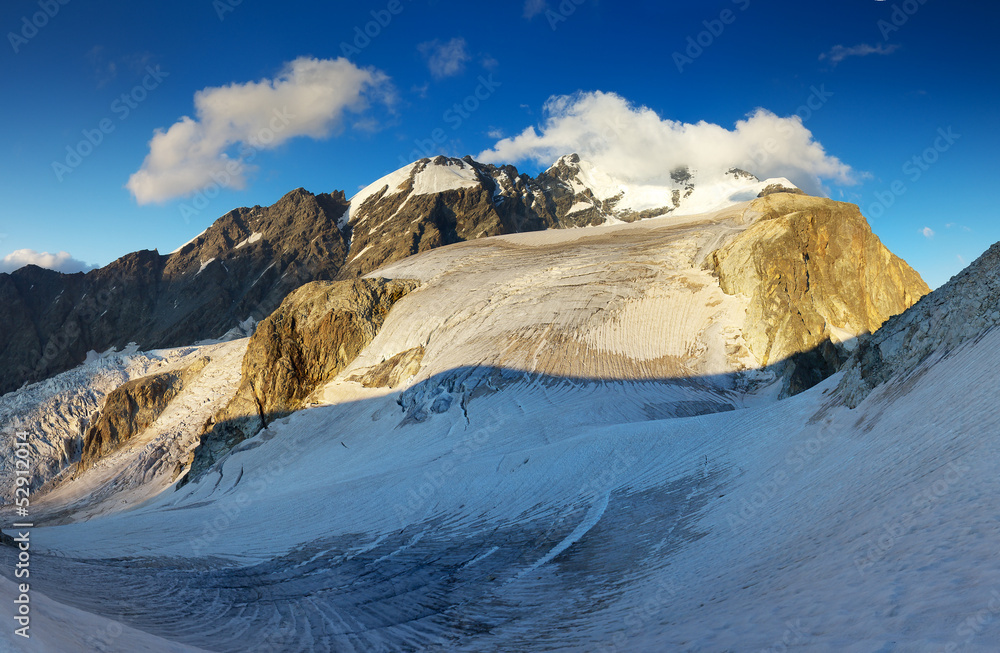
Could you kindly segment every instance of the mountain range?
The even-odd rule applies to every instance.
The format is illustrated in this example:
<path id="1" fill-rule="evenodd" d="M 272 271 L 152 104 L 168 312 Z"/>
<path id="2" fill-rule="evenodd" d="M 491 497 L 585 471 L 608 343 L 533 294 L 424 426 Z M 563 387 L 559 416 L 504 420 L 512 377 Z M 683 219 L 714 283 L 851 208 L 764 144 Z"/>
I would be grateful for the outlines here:
<path id="1" fill-rule="evenodd" d="M 466 159 L 426 158 L 378 180 L 347 201 L 343 192 L 315 195 L 298 188 L 271 206 L 237 209 L 226 214 L 201 234 L 167 256 L 150 250 L 131 253 L 100 269 L 84 274 L 67 275 L 31 266 L 0 276 L 0 300 L 8 310 L 0 318 L 0 394 L 81 364 L 89 350 L 102 351 L 136 342 L 144 349 L 177 346 L 220 336 L 248 321 L 266 318 L 287 294 L 307 281 L 355 278 L 383 265 L 431 248 L 487 236 L 624 221 L 730 204 L 734 199 L 748 199 L 772 183 L 792 185 L 784 179 L 763 184 L 747 173 L 734 170 L 726 184 L 716 184 L 697 194 L 689 171 L 678 171 L 678 189 L 660 189 L 663 206 L 652 208 L 631 199 L 640 192 L 612 182 L 576 156 L 564 157 L 535 180 L 508 166 L 497 168 Z"/>
<path id="2" fill-rule="evenodd" d="M 804 194 L 786 179 L 760 180 L 738 168 L 704 177 L 684 167 L 671 173 L 671 187 L 635 186 L 570 154 L 536 177 L 465 159 L 423 159 L 383 177 L 352 196 L 293 191 L 270 207 L 233 210 L 172 254 L 137 252 L 89 274 L 64 275 L 29 267 L 0 278 L 5 301 L 1 446 L 12 449 L 16 432 L 31 434 L 32 578 L 40 650 L 244 651 L 249 650 L 915 650 L 930 646 L 988 650 L 1000 632 L 991 618 L 963 630 L 964 620 L 990 609 L 996 525 L 987 501 L 997 492 L 996 327 L 1000 322 L 1000 244 L 935 292 L 877 238 L 856 206 Z M 13 522 L 13 483 L 4 483 L 0 519 Z M 17 550 L 0 546 L 0 569 L 12 569 Z M 0 576 L 0 596 L 17 598 L 13 582 Z M 12 456 L 0 464 L 3 479 L 17 475 Z"/>

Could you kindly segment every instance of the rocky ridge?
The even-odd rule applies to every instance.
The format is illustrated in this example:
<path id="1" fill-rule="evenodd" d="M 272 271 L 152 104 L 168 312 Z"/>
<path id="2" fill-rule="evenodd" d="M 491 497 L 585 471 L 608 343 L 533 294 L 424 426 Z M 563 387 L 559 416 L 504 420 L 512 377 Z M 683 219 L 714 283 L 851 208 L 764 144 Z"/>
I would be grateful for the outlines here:
<path id="1" fill-rule="evenodd" d="M 270 207 L 237 208 L 218 219 L 210 228 L 169 256 L 146 250 L 129 254 L 96 271 L 67 275 L 31 266 L 0 276 L 0 301 L 6 308 L 0 318 L 0 394 L 79 365 L 90 350 L 102 352 L 114 347 L 121 349 L 133 341 L 144 350 L 187 345 L 203 339 L 219 338 L 245 321 L 265 318 L 289 292 L 309 281 L 335 278 L 347 255 L 347 242 L 335 223 L 348 208 L 343 193 L 317 196 L 298 188 Z"/>
<path id="2" fill-rule="evenodd" d="M 890 319 L 879 331 L 861 340 L 858 347 L 844 367 L 844 376 L 838 386 L 838 392 L 848 406 L 855 408 L 875 389 L 891 380 L 901 384 L 934 362 L 951 354 L 967 343 L 978 341 L 1000 324 L 1000 243 L 995 243 L 978 259 L 944 285 L 924 297 L 911 309 Z"/>

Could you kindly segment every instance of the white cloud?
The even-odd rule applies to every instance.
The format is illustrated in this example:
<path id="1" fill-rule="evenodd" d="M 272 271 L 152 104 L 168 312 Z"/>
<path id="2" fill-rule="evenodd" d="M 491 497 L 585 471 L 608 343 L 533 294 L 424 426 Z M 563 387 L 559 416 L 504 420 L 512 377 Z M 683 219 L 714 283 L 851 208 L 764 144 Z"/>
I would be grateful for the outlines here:
<path id="1" fill-rule="evenodd" d="M 731 129 L 705 122 L 691 124 L 664 119 L 648 108 L 635 106 L 616 94 L 600 92 L 551 97 L 544 106 L 545 120 L 539 131 L 530 126 L 517 136 L 498 141 L 492 149 L 480 153 L 478 158 L 484 162 L 507 163 L 531 161 L 546 167 L 563 155 L 575 152 L 607 173 L 627 182 L 669 185 L 669 171 L 686 165 L 707 180 L 720 177 L 733 166 L 744 168 L 761 178 L 786 177 L 808 193 L 823 194 L 823 179 L 847 185 L 856 183 L 855 171 L 835 157 L 829 155 L 797 116 L 783 118 L 759 108 Z"/>
<path id="2" fill-rule="evenodd" d="M 30 249 L 18 249 L 0 260 L 0 271 L 9 273 L 28 265 L 32 265 L 69 274 L 87 271 L 96 267 L 75 259 L 68 252 L 62 251 L 56 253 L 40 252 Z"/>
<path id="3" fill-rule="evenodd" d="M 925 227 L 919 231 L 925 238 L 931 239 L 935 236 L 935 232 L 929 227 Z"/>
<path id="4" fill-rule="evenodd" d="M 882 44 L 880 43 L 875 46 L 864 44 L 848 47 L 841 45 L 836 45 L 828 52 L 824 53 L 819 56 L 819 60 L 829 60 L 834 66 L 849 57 L 861 57 L 874 54 L 883 55 L 887 55 L 896 51 L 900 46 L 897 44 Z"/>
<path id="5" fill-rule="evenodd" d="M 526 0 L 524 6 L 523 14 L 526 19 L 530 19 L 543 12 L 547 9 L 547 4 L 546 0 Z"/>
<path id="6" fill-rule="evenodd" d="M 427 61 L 429 70 L 434 77 L 440 79 L 461 73 L 464 69 L 465 63 L 471 59 L 466 50 L 467 45 L 464 38 L 456 37 L 447 42 L 442 43 L 438 40 L 431 41 L 419 44 L 418 49 Z"/>
<path id="7" fill-rule="evenodd" d="M 164 201 L 191 194 L 214 182 L 229 188 L 243 188 L 251 168 L 246 161 L 259 149 L 273 148 L 297 136 L 324 138 L 342 128 L 346 111 L 360 113 L 370 106 L 372 99 L 389 105 L 392 101 L 392 92 L 386 75 L 372 68 L 360 68 L 343 58 L 328 60 L 303 57 L 288 63 L 276 78 L 204 89 L 194 95 L 196 119 L 184 116 L 167 130 L 157 130 L 149 144 L 150 150 L 139 171 L 133 174 L 126 185 L 140 204 Z M 239 150 L 234 159 L 229 152 L 238 146 Z"/>

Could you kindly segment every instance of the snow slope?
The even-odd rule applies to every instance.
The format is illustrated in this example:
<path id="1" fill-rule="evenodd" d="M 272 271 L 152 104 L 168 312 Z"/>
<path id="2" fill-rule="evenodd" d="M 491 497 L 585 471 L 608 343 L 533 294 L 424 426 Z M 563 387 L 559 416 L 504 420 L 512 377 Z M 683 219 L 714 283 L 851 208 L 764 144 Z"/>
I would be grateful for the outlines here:
<path id="1" fill-rule="evenodd" d="M 831 406 L 827 394 L 837 377 L 802 395 L 769 406 L 683 419 L 651 420 L 640 411 L 606 424 L 601 401 L 605 388 L 516 384 L 469 404 L 468 419 L 457 408 L 407 426 L 391 394 L 356 390 L 354 402 L 308 410 L 292 416 L 227 461 L 218 475 L 118 517 L 34 531 L 37 546 L 60 556 L 37 555 L 37 589 L 62 606 L 67 623 L 89 625 L 75 610 L 114 616 L 113 596 L 124 590 L 133 606 L 119 621 L 158 637 L 219 651 L 245 650 L 256 637 L 283 642 L 276 650 L 409 650 L 439 646 L 451 650 L 782 650 L 941 650 L 954 641 L 968 651 L 991 651 L 1000 636 L 995 597 L 1000 588 L 1000 566 L 993 552 L 1000 525 L 983 503 L 999 491 L 995 372 L 1000 334 L 996 332 L 924 373 L 903 391 L 877 393 L 855 411 Z"/>
<path id="2" fill-rule="evenodd" d="M 16 650 L 89 651 L 88 638 L 120 630 L 119 650 L 184 651 L 556 650 L 639 651 L 994 651 L 1000 638 L 1000 524 L 992 501 L 1000 492 L 996 373 L 1000 360 L 1000 330 L 994 329 L 911 375 L 882 384 L 852 411 L 835 392 L 839 375 L 791 399 L 775 401 L 738 348 L 742 299 L 719 297 L 697 263 L 746 218 L 737 208 L 706 216 L 652 219 L 630 225 L 508 236 L 460 244 L 400 261 L 379 274 L 420 279 L 424 284 L 397 303 L 376 339 L 351 367 L 315 394 L 313 404 L 244 442 L 199 482 L 157 494 L 135 483 L 100 500 L 127 501 L 114 513 L 94 504 L 94 518 L 32 529 L 32 589 L 46 637 L 25 648 L 5 629 L 0 640 Z M 397 388 L 366 388 L 352 378 L 416 346 L 425 348 L 420 371 Z M 90 502 L 91 486 L 66 484 L 57 503 Z M 0 574 L 10 575 L 14 551 L 0 546 Z M 218 370 L 239 368 L 236 343 Z"/>
<path id="3" fill-rule="evenodd" d="M 656 379 L 722 375 L 760 366 L 743 344 L 740 332 L 745 316 L 745 300 L 722 292 L 716 279 L 703 267 L 704 258 L 719 239 L 744 229 L 744 204 L 730 210 L 688 219 L 658 218 L 631 225 L 527 233 L 466 242 L 402 260 L 370 275 L 421 280 L 426 285 L 397 304 L 377 338 L 344 375 L 376 364 L 412 347 L 423 346 L 426 350 L 418 381 L 440 373 L 475 366 L 490 366 L 530 373 L 597 379 Z"/>

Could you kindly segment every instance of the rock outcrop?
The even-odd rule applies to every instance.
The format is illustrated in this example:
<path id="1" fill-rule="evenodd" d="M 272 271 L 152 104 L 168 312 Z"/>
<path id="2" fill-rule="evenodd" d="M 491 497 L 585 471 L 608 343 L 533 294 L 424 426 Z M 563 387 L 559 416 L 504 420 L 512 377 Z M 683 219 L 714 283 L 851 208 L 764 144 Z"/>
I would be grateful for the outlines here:
<path id="1" fill-rule="evenodd" d="M 750 299 L 743 336 L 749 348 L 762 365 L 787 364 L 796 366 L 789 372 L 786 393 L 793 394 L 811 386 L 833 373 L 847 358 L 857 336 L 876 331 L 889 318 L 906 310 L 930 290 L 913 268 L 891 253 L 875 235 L 855 205 L 795 194 L 772 193 L 754 201 L 747 212 L 755 222 L 711 255 L 711 263 L 726 294 L 742 294 Z"/>
<path id="2" fill-rule="evenodd" d="M 793 194 L 806 195 L 806 193 L 800 189 L 796 188 L 790 188 L 781 184 L 770 184 L 763 189 L 758 195 L 758 197 L 765 197 L 765 196 L 777 193 L 789 193 Z"/>
<path id="3" fill-rule="evenodd" d="M 358 382 L 365 387 L 372 388 L 382 387 L 387 388 L 395 388 L 408 379 L 413 377 L 419 372 L 422 360 L 426 352 L 422 345 L 399 353 L 389 358 L 383 362 L 368 369 L 362 374 L 350 377 L 349 380 Z"/>
<path id="4" fill-rule="evenodd" d="M 78 472 L 83 471 L 93 466 L 97 461 L 119 449 L 156 421 L 170 403 L 183 389 L 187 381 L 206 366 L 209 359 L 203 358 L 182 370 L 159 373 L 143 377 L 124 383 L 109 394 L 97 417 L 86 432 Z"/>
<path id="5" fill-rule="evenodd" d="M 359 279 L 351 281 L 309 283 L 289 295 L 277 310 L 259 325 L 250 342 L 243 361 L 240 387 L 231 402 L 211 420 L 193 457 L 189 479 L 197 477 L 226 452 L 278 419 L 300 408 L 314 390 L 335 377 L 374 339 L 393 305 L 418 285 L 413 280 Z"/>
<path id="6" fill-rule="evenodd" d="M 978 259 L 944 285 L 921 299 L 915 306 L 888 321 L 878 332 L 862 340 L 844 368 L 845 374 L 838 387 L 838 392 L 849 407 L 855 408 L 877 387 L 893 379 L 904 380 L 924 364 L 945 357 L 966 343 L 975 341 L 1000 324 L 1000 243 L 996 243 Z"/>

